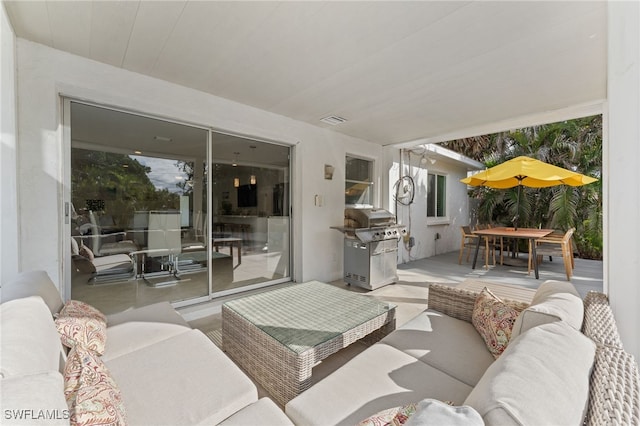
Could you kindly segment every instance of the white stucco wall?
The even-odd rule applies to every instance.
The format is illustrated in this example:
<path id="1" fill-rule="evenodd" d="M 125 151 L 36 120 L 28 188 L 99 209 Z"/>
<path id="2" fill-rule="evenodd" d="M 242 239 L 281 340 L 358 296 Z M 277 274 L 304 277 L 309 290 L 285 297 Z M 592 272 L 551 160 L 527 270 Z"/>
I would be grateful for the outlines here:
<path id="1" fill-rule="evenodd" d="M 18 271 L 18 255 L 17 202 L 16 167 L 16 112 L 15 35 L 6 13 L 4 3 L 0 5 L 0 67 L 0 132 L 1 136 L 0 145 L 0 177 L 1 181 L 0 194 L 0 283 L 10 280 Z"/>
<path id="2" fill-rule="evenodd" d="M 636 360 L 640 359 L 640 339 L 637 334 L 640 321 L 640 239 L 640 187 L 637 183 L 640 179 L 640 109 L 640 2 L 608 2 L 608 108 L 605 118 L 604 145 L 603 149 L 605 208 L 604 229 L 605 237 L 605 290 L 608 294 L 625 348 L 629 352 L 633 354 Z"/>
<path id="3" fill-rule="evenodd" d="M 62 273 L 60 242 L 64 233 L 62 222 L 62 174 L 63 160 L 60 94 L 212 127 L 219 130 L 288 143 L 295 146 L 295 162 L 292 179 L 293 203 L 295 279 L 299 281 L 314 279 L 329 281 L 342 277 L 341 235 L 328 227 L 342 223 L 344 203 L 344 159 L 347 152 L 379 159 L 383 149 L 378 145 L 353 138 L 187 88 L 99 63 L 18 38 L 17 43 L 18 83 L 18 126 L 20 137 L 18 165 L 18 175 L 22 189 L 19 196 L 21 243 L 20 266 L 21 270 L 44 269 L 60 284 Z M 332 164 L 336 171 L 332 181 L 324 180 L 323 164 Z M 315 194 L 324 196 L 322 206 L 314 206 Z"/>
<path id="4" fill-rule="evenodd" d="M 397 212 L 398 223 L 405 225 L 410 235 L 415 241 L 414 246 L 409 249 L 409 244 L 401 240 L 399 246 L 399 263 L 406 263 L 411 261 L 457 250 L 460 243 L 460 226 L 467 224 L 469 219 L 467 190 L 465 185 L 458 181 L 466 176 L 466 167 L 456 162 L 439 158 L 433 164 L 429 161 L 421 162 L 422 156 L 405 150 L 401 158 L 399 149 L 393 149 L 388 156 L 391 162 L 388 168 L 389 191 L 388 198 L 388 209 L 393 212 Z M 446 218 L 426 218 L 427 177 L 429 173 L 441 174 L 447 177 L 447 195 Z M 414 202 L 408 206 L 396 204 L 393 199 L 393 185 L 400 177 L 407 175 L 414 179 L 415 191 Z M 435 238 L 439 233 L 439 239 Z"/>

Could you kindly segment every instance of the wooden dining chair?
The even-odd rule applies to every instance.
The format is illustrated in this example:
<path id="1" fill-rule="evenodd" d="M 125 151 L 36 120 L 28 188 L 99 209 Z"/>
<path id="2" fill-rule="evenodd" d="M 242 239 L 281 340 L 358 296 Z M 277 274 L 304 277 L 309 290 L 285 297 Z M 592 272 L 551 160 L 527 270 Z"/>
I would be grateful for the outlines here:
<path id="1" fill-rule="evenodd" d="M 573 257 L 572 238 L 575 228 L 571 228 L 560 237 L 560 233 L 553 233 L 539 239 L 535 239 L 537 260 L 538 264 L 542 263 L 543 256 L 548 256 L 552 259 L 552 256 L 561 256 L 563 261 L 568 282 L 571 278 L 575 265 Z M 530 273 L 532 266 L 532 251 L 530 246 L 529 250 L 528 273 Z"/>
<path id="2" fill-rule="evenodd" d="M 484 241 L 485 255 L 485 268 L 489 268 L 489 256 L 491 256 L 492 263 L 495 267 L 496 263 L 496 258 L 495 254 L 496 250 L 500 249 L 500 257 L 501 265 L 503 264 L 502 245 L 502 238 L 494 236 L 482 236 Z M 492 228 L 492 224 L 478 224 L 475 228 L 480 230 L 484 229 L 488 229 Z"/>
<path id="3" fill-rule="evenodd" d="M 472 233 L 471 227 L 467 225 L 468 226 L 461 226 L 461 241 L 459 257 L 459 264 L 461 264 L 462 259 L 465 249 L 467 249 L 467 254 L 466 261 L 469 262 L 470 252 L 476 247 L 479 236 Z"/>
<path id="4" fill-rule="evenodd" d="M 488 241 L 486 243 L 487 249 L 491 248 L 493 255 L 493 264 L 496 265 L 495 251 L 499 249 L 500 265 L 503 265 L 504 256 L 503 255 L 504 245 L 504 241 L 503 237 L 494 236 L 488 237 Z M 490 229 L 494 227 L 491 223 L 486 225 L 487 229 Z"/>

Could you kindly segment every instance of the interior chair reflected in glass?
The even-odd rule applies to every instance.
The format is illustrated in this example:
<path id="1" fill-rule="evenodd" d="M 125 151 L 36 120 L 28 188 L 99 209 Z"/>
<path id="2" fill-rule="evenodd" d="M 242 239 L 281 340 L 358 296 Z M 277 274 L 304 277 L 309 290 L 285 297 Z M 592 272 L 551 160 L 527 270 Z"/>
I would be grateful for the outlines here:
<path id="1" fill-rule="evenodd" d="M 153 271 L 160 270 L 156 272 L 149 273 L 145 271 L 143 275 L 145 282 L 152 286 L 159 286 L 176 284 L 176 280 L 180 279 L 177 273 L 178 258 L 182 250 L 180 215 L 180 211 L 174 210 L 168 210 L 164 211 L 150 211 L 148 221 L 147 249 L 145 251 L 146 262 L 145 269 L 150 263 Z M 164 279 L 160 280 L 152 279 L 159 274 L 171 276 L 169 280 Z"/>

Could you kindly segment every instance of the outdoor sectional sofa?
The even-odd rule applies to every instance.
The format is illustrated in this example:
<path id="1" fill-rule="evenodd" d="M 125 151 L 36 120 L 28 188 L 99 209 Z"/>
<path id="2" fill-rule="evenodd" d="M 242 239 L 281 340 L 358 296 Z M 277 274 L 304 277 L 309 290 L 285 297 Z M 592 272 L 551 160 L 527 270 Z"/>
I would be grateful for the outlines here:
<path id="1" fill-rule="evenodd" d="M 591 291 L 583 301 L 570 282 L 546 281 L 536 292 L 530 305 L 518 302 L 503 301 L 520 312 L 513 326 L 513 334 L 504 352 L 496 360 L 472 323 L 474 305 L 480 293 L 442 285 L 431 285 L 429 289 L 428 309 L 358 355 L 308 390 L 287 403 L 284 411 L 296 425 L 354 425 L 378 412 L 377 421 L 394 412 L 393 407 L 403 407 L 427 399 L 447 401 L 458 407 L 450 407 L 445 424 L 469 424 L 470 416 L 461 422 L 455 417 L 461 414 L 480 415 L 486 425 L 604 425 L 613 424 L 636 425 L 640 423 L 640 406 L 638 365 L 632 356 L 624 351 L 606 295 Z M 421 415 L 430 410 L 442 415 L 442 405 L 429 403 L 418 409 Z"/>
<path id="2" fill-rule="evenodd" d="M 101 357 L 121 391 L 129 425 L 185 425 L 194 424 L 255 425 L 355 425 L 378 412 L 427 400 L 449 401 L 481 416 L 486 425 L 586 424 L 591 425 L 619 424 L 632 425 L 640 424 L 639 369 L 633 357 L 624 351 L 606 295 L 590 292 L 583 301 L 570 283 L 550 281 L 541 284 L 530 305 L 520 302 L 504 301 L 520 312 L 506 350 L 495 360 L 471 322 L 474 305 L 479 293 L 441 285 L 430 285 L 428 309 L 366 350 L 287 404 L 284 412 L 268 398 L 258 399 L 256 388 L 249 378 L 201 332 L 192 329 L 167 302 L 108 316 L 106 350 Z M 3 424 L 33 424 L 16 418 L 13 413 L 43 410 L 57 418 L 39 419 L 39 424 L 68 424 L 63 387 L 62 366 L 66 355 L 52 317 L 64 305 L 57 290 L 45 272 L 29 272 L 2 287 L 2 338 L 0 376 Z M 444 420 L 439 416 L 440 423 L 456 424 L 456 418 Z M 419 410 L 408 421 L 425 414 Z"/>
<path id="3" fill-rule="evenodd" d="M 198 330 L 191 329 L 182 317 L 167 303 L 158 303 L 107 317 L 105 350 L 101 358 L 119 389 L 128 425 L 188 425 L 197 424 L 256 425 L 261 424 L 292 425 L 280 408 L 268 398 L 258 399 L 256 386 L 211 340 Z M 64 306 L 58 291 L 44 271 L 22 273 L 17 279 L 2 285 L 0 382 L 1 386 L 2 424 L 69 424 L 69 413 L 63 390 L 64 384 L 62 373 L 67 355 L 54 322 L 54 316 Z"/>

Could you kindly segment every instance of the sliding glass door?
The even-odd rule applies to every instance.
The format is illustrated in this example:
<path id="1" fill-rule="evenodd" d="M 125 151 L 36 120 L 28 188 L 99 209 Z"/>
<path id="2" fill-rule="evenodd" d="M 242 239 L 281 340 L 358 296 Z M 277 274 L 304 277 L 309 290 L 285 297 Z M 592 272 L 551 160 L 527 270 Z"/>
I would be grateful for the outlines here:
<path id="1" fill-rule="evenodd" d="M 211 264 L 229 265 L 222 276 L 213 275 L 213 293 L 223 294 L 266 284 L 290 280 L 290 198 L 289 194 L 290 158 L 290 147 L 214 132 L 212 136 L 212 149 L 213 153 L 211 189 L 212 209 L 212 238 L 214 250 Z"/>
<path id="2" fill-rule="evenodd" d="M 67 123 L 69 137 L 70 239 L 70 297 L 88 302 L 107 313 L 168 300 L 178 306 L 205 301 L 218 296 L 290 280 L 289 147 L 215 132 L 208 129 L 73 101 L 65 99 L 65 109 L 70 117 Z"/>

